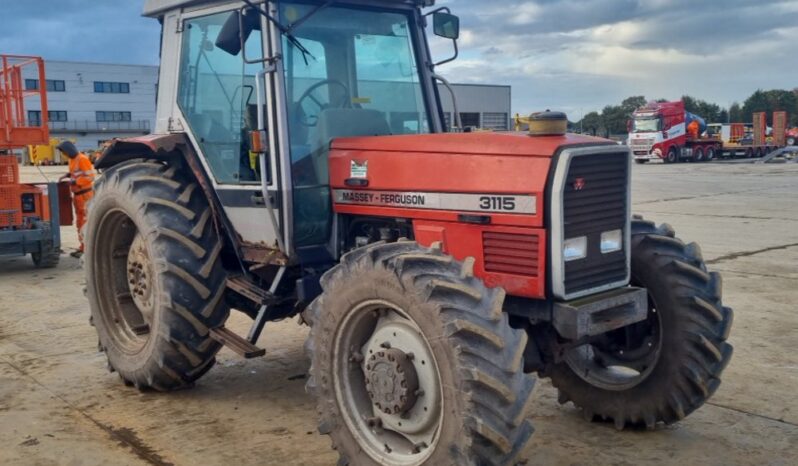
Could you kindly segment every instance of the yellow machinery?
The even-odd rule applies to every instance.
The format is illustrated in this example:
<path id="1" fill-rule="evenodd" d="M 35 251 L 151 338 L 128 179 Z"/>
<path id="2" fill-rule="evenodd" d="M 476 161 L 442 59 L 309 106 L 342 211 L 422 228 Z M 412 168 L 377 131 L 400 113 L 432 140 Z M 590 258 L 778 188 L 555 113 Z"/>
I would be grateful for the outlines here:
<path id="1" fill-rule="evenodd" d="M 61 157 L 56 148 L 61 142 L 63 141 L 57 138 L 51 138 L 48 145 L 29 145 L 28 150 L 29 160 L 32 165 L 59 165 L 67 163 L 61 160 Z M 76 142 L 73 138 L 72 143 Z"/>

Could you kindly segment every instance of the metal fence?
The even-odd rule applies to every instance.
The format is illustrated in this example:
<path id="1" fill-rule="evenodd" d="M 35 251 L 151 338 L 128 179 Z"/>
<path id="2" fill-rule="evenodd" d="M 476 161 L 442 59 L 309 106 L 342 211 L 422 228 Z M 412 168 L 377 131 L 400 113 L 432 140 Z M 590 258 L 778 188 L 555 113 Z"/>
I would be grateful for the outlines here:
<path id="1" fill-rule="evenodd" d="M 52 121 L 48 122 L 50 131 L 54 133 L 65 132 L 119 132 L 150 133 L 150 120 L 145 120 L 123 121 L 101 122 L 85 120 L 83 121 Z"/>

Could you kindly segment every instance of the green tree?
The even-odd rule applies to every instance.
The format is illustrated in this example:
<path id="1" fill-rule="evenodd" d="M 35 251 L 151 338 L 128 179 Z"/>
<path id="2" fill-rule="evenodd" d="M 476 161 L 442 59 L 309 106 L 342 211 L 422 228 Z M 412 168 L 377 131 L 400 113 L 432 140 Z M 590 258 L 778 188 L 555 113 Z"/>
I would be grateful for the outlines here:
<path id="1" fill-rule="evenodd" d="M 735 102 L 730 106 L 729 111 L 729 123 L 744 123 L 744 116 L 742 108 L 739 103 Z"/>
<path id="2" fill-rule="evenodd" d="M 590 134 L 594 136 L 597 134 L 602 125 L 601 117 L 598 112 L 593 111 L 589 113 L 584 116 L 581 122 L 581 127 L 585 134 Z"/>
<path id="3" fill-rule="evenodd" d="M 798 114 L 798 96 L 794 90 L 785 90 L 778 89 L 765 91 L 759 89 L 751 95 L 744 103 L 742 109 L 745 122 L 749 122 L 753 121 L 753 113 L 760 112 L 766 112 L 768 125 L 772 125 L 772 115 L 774 111 L 786 111 L 790 116 L 791 121 L 795 121 L 795 115 Z"/>
<path id="4" fill-rule="evenodd" d="M 630 117 L 634 111 L 646 105 L 647 101 L 644 96 L 632 96 L 627 98 L 622 101 L 621 106 Z"/>
<path id="5" fill-rule="evenodd" d="M 621 134 L 627 132 L 627 123 L 631 114 L 626 112 L 626 110 L 621 106 L 615 106 L 607 105 L 602 111 L 601 115 L 603 132 L 606 137 L 613 135 Z"/>

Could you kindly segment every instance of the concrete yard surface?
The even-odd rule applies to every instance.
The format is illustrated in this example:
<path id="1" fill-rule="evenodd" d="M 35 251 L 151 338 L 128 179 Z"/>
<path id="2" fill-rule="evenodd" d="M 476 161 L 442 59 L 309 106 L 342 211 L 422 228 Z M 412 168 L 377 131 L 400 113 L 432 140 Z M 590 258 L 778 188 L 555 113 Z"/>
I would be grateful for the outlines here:
<path id="1" fill-rule="evenodd" d="M 123 385 L 116 374 L 108 372 L 104 356 L 97 351 L 97 335 L 88 322 L 88 306 L 82 292 L 84 279 L 79 261 L 64 254 L 58 269 L 35 270 L 29 258 L 0 258 L 0 464 L 47 465 L 168 465 L 217 464 L 332 465 L 338 460 L 328 438 L 317 433 L 314 401 L 303 391 L 309 364 L 302 347 L 308 330 L 293 320 L 268 324 L 259 344 L 267 349 L 266 357 L 246 362 L 223 348 L 218 363 L 193 389 L 167 394 L 140 391 Z M 717 393 L 706 405 L 679 424 L 657 427 L 653 432 L 630 430 L 618 432 L 608 423 L 587 423 L 572 404 L 558 405 L 555 391 L 547 380 L 539 382 L 528 415 L 537 429 L 526 452 L 531 464 L 593 465 L 598 464 L 734 465 L 739 464 L 798 465 L 798 355 L 798 165 L 709 164 L 635 165 L 633 191 L 635 212 L 658 222 L 669 222 L 683 240 L 699 242 L 710 269 L 723 272 L 724 302 L 736 312 L 730 341 L 736 350 Z M 62 228 L 66 253 L 77 245 L 74 227 Z M 244 334 L 248 320 L 235 313 L 229 326 Z M 36 168 L 22 167 L 23 181 L 42 180 Z M 64 168 L 47 168 L 46 174 L 54 180 Z"/>

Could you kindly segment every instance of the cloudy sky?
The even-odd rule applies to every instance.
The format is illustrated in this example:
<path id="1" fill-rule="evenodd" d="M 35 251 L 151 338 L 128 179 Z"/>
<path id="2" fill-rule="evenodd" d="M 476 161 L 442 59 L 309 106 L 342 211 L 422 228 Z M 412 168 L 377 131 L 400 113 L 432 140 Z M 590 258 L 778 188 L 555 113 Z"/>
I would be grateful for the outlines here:
<path id="1" fill-rule="evenodd" d="M 438 70 L 455 82 L 512 84 L 514 111 L 524 112 L 547 108 L 566 110 L 573 119 L 630 95 L 675 99 L 686 93 L 726 106 L 751 94 L 755 89 L 798 88 L 798 0 L 497 0 L 439 0 L 437 4 L 450 6 L 462 19 L 461 59 Z M 139 17 L 143 0 L 0 0 L 5 32 L 0 37 L 0 52 L 41 55 L 48 59 L 149 64 L 157 64 L 159 27 L 156 21 Z M 434 40 L 433 51 L 441 59 L 449 53 L 451 45 Z"/>

